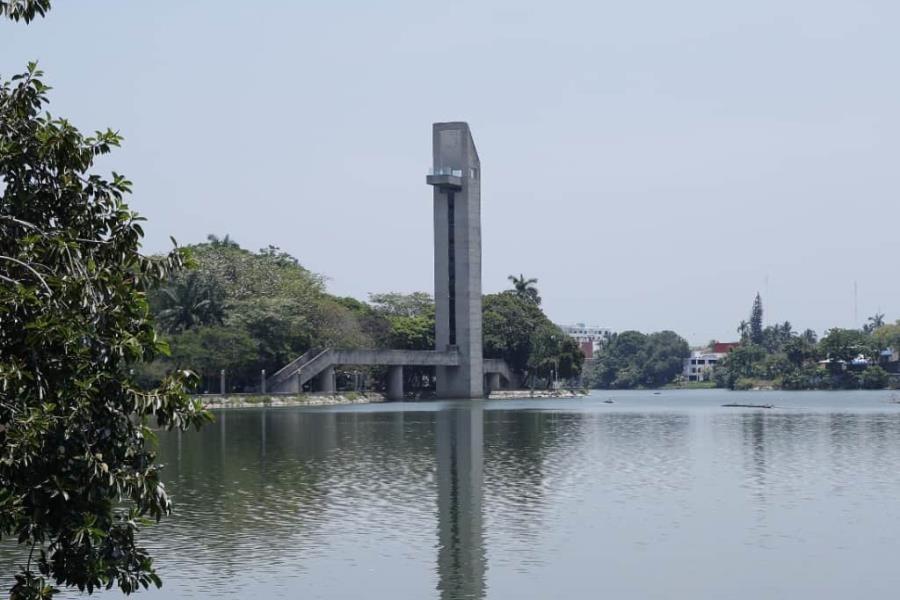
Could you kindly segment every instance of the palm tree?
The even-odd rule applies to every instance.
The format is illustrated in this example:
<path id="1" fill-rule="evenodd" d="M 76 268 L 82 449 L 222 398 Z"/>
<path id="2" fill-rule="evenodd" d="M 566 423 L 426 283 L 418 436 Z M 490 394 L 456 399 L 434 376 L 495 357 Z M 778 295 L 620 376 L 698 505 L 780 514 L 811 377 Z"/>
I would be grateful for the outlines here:
<path id="1" fill-rule="evenodd" d="M 884 325 L 884 313 L 876 313 L 874 316 L 868 317 L 868 323 L 863 326 L 863 331 L 868 334 L 870 334 L 880 327 Z"/>
<path id="2" fill-rule="evenodd" d="M 742 342 L 749 338 L 750 330 L 750 325 L 746 320 L 742 320 L 738 326 L 737 331 L 740 334 Z"/>
<path id="3" fill-rule="evenodd" d="M 539 281 L 535 278 L 526 279 L 522 273 L 517 277 L 509 274 L 508 278 L 512 283 L 515 291 L 517 295 L 537 305 L 538 305 L 542 302 L 535 284 Z"/>
<path id="4" fill-rule="evenodd" d="M 187 276 L 160 290 L 163 308 L 157 313 L 157 318 L 164 330 L 170 333 L 190 329 L 197 326 L 222 323 L 224 316 L 224 292 L 219 286 L 210 280 L 203 280 L 197 272 L 190 272 Z"/>
<path id="5" fill-rule="evenodd" d="M 238 243 L 230 238 L 230 234 L 226 234 L 223 239 L 214 234 L 209 234 L 207 237 L 208 242 L 213 246 L 229 247 L 238 248 L 240 247 Z"/>

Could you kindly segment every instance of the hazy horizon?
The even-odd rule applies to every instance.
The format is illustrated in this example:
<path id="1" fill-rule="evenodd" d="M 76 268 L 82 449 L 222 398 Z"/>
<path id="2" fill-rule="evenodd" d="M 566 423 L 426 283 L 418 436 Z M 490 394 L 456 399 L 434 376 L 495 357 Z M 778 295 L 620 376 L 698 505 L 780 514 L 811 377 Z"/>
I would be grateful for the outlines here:
<path id="1" fill-rule="evenodd" d="M 423 181 L 430 162 L 431 122 L 465 119 L 471 126 L 483 165 L 483 285 L 485 293 L 507 289 L 509 273 L 537 277 L 546 312 L 555 322 L 595 324 L 617 330 L 674 330 L 693 343 L 733 339 L 758 290 L 763 296 L 767 323 L 790 320 L 797 330 L 858 326 L 876 310 L 900 319 L 894 300 L 900 291 L 890 266 L 900 244 L 896 231 L 900 144 L 900 85 L 896 81 L 898 5 L 885 1 L 762 1 L 728 6 L 708 0 L 678 3 L 510 2 L 429 5 L 408 0 L 382 4 L 257 2 L 130 3 L 99 0 L 89 3 L 57 2 L 47 17 L 32 24 L 0 23 L 0 75 L 7 78 L 37 59 L 51 87 L 49 109 L 86 132 L 110 127 L 124 134 L 124 145 L 97 169 L 122 171 L 134 184 L 131 206 L 148 218 L 146 250 L 165 250 L 172 235 L 182 244 L 203 242 L 207 234 L 228 235 L 250 250 L 276 244 L 328 279 L 331 293 L 366 298 L 369 292 L 432 290 L 431 190 Z"/>

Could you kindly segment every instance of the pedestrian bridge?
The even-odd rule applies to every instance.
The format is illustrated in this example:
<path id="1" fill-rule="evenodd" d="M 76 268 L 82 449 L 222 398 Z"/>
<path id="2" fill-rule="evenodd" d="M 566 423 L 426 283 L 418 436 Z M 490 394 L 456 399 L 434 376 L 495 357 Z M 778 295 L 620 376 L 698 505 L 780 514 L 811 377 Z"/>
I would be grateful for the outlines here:
<path id="1" fill-rule="evenodd" d="M 318 392 L 335 392 L 335 366 L 389 366 L 387 397 L 392 400 L 403 399 L 403 367 L 435 366 L 454 367 L 461 365 L 459 353 L 455 350 L 440 351 L 388 350 L 311 349 L 278 371 L 266 380 L 266 391 L 274 393 L 300 393 L 306 383 L 311 382 Z M 504 380 L 507 387 L 514 386 L 514 375 L 503 359 L 484 359 L 485 393 L 500 388 Z"/>

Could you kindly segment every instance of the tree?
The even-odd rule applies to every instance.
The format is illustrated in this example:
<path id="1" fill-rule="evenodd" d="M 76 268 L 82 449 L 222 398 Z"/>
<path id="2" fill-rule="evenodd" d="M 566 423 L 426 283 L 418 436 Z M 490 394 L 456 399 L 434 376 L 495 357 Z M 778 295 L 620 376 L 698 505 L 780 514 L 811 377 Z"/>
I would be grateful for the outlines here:
<path id="1" fill-rule="evenodd" d="M 224 289 L 214 280 L 195 271 L 190 271 L 186 277 L 174 280 L 170 285 L 160 288 L 153 296 L 158 307 L 155 310 L 158 321 L 165 331 L 171 333 L 187 330 L 197 326 L 221 324 L 224 318 Z"/>
<path id="2" fill-rule="evenodd" d="M 416 317 L 429 314 L 434 314 L 434 299 L 430 294 L 423 292 L 416 292 L 409 294 L 394 292 L 387 293 L 369 294 L 369 301 L 379 313 L 388 316 Z"/>
<path id="3" fill-rule="evenodd" d="M 800 335 L 807 343 L 813 346 L 817 344 L 818 336 L 814 330 L 808 328 Z"/>
<path id="4" fill-rule="evenodd" d="M 900 349 L 900 323 L 890 324 L 880 326 L 871 333 L 872 339 L 878 350 L 892 349 L 896 351 Z"/>
<path id="5" fill-rule="evenodd" d="M 691 354 L 687 341 L 671 331 L 658 332 L 647 335 L 637 331 L 625 331 L 612 336 L 609 343 L 604 346 L 589 377 L 589 382 L 592 387 L 625 389 L 637 387 L 659 387 L 672 382 L 682 372 L 684 359 Z"/>
<path id="6" fill-rule="evenodd" d="M 885 324 L 884 319 L 885 314 L 881 313 L 877 313 L 869 318 L 868 316 L 867 323 L 862 327 L 865 334 L 870 334 Z"/>
<path id="7" fill-rule="evenodd" d="M 539 307 L 528 297 L 510 290 L 496 294 L 486 295 L 483 300 L 483 353 L 486 358 L 500 358 L 505 360 L 512 370 L 521 375 L 536 376 L 549 378 L 551 370 L 556 370 L 560 378 L 573 378 L 580 374 L 584 358 L 576 342 L 550 321 Z"/>
<path id="8" fill-rule="evenodd" d="M 814 344 L 810 344 L 807 338 L 802 336 L 798 336 L 792 338 L 784 344 L 783 350 L 787 358 L 794 366 L 799 368 L 807 361 L 815 357 L 815 349 Z"/>
<path id="9" fill-rule="evenodd" d="M 759 345 L 763 344 L 764 339 L 763 328 L 763 308 L 760 294 L 757 293 L 752 307 L 749 324 L 749 338 L 752 343 Z"/>
<path id="10" fill-rule="evenodd" d="M 882 367 L 875 365 L 870 365 L 860 374 L 860 385 L 865 389 L 882 389 L 887 386 L 889 379 L 889 375 Z"/>
<path id="11" fill-rule="evenodd" d="M 786 343 L 795 336 L 790 322 L 786 321 L 782 324 L 777 324 L 763 328 L 762 345 L 770 352 L 780 352 Z"/>
<path id="12" fill-rule="evenodd" d="M 0 0 L 0 15 L 15 21 L 22 21 L 28 23 L 38 16 L 43 17 L 50 8 L 50 0 Z"/>
<path id="13" fill-rule="evenodd" d="M 220 392 L 220 371 L 224 369 L 226 373 L 227 391 L 244 391 L 244 387 L 248 385 L 255 386 L 259 380 L 261 357 L 257 342 L 245 329 L 237 327 L 208 326 L 195 328 L 173 337 L 171 344 L 171 358 L 169 362 L 177 369 L 190 369 L 198 373 L 202 379 L 204 392 Z"/>
<path id="14" fill-rule="evenodd" d="M 741 320 L 738 326 L 737 331 L 741 338 L 741 343 L 748 343 L 750 339 L 750 327 L 749 323 L 745 320 Z"/>
<path id="15" fill-rule="evenodd" d="M 762 364 L 766 357 L 766 352 L 763 347 L 752 344 L 746 344 L 735 348 L 728 353 L 716 367 L 712 376 L 718 386 L 723 387 L 734 388 L 739 379 L 762 377 L 765 373 Z"/>
<path id="16" fill-rule="evenodd" d="M 148 418 L 164 428 L 198 426 L 208 419 L 199 402 L 187 396 L 186 387 L 194 382 L 191 374 L 177 372 L 165 378 L 160 388 L 147 393 L 135 384 L 132 367 L 167 350 L 149 319 L 147 292 L 184 264 L 184 255 L 179 249 L 156 259 L 140 255 L 141 220 L 123 201 L 132 184 L 114 172 L 111 180 L 89 172 L 95 160 L 120 144 L 120 136 L 109 130 L 86 138 L 66 120 L 41 114 L 47 100 L 41 72 L 32 63 L 27 71 L 0 85 L 0 349 L 0 536 L 16 536 L 27 557 L 11 591 L 12 599 L 49 598 L 57 591 L 47 581 L 88 591 L 117 584 L 125 593 L 160 582 L 148 553 L 137 544 L 138 523 L 148 517 L 159 521 L 171 509 L 149 441 Z M 2 13 L 27 20 L 47 9 L 47 2 L 4 2 Z"/>
<path id="17" fill-rule="evenodd" d="M 526 279 L 521 273 L 519 277 L 512 275 L 508 276 L 508 278 L 513 284 L 515 293 L 521 297 L 537 305 L 541 305 L 541 299 L 535 284 L 539 281 L 535 278 Z"/>
<path id="18" fill-rule="evenodd" d="M 661 331 L 648 335 L 647 353 L 645 362 L 641 369 L 643 385 L 651 387 L 660 387 L 672 382 L 676 376 L 682 372 L 684 359 L 690 356 L 690 348 L 688 342 L 672 331 Z"/>
<path id="19" fill-rule="evenodd" d="M 225 236 L 221 238 L 214 234 L 208 234 L 207 239 L 208 243 L 213 246 L 219 246 L 235 248 L 240 248 L 240 245 L 236 241 L 231 238 L 230 234 L 226 234 Z"/>
<path id="20" fill-rule="evenodd" d="M 831 361 L 848 364 L 860 356 L 868 358 L 874 355 L 876 351 L 872 342 L 861 330 L 851 329 L 834 328 L 827 331 L 825 336 L 821 341 L 819 345 L 820 352 Z"/>
<path id="21" fill-rule="evenodd" d="M 503 358 L 513 370 L 523 375 L 528 369 L 529 360 L 532 350 L 532 334 L 546 318 L 538 307 L 512 290 L 496 294 L 486 295 L 483 299 L 483 353 L 486 358 Z"/>
<path id="22" fill-rule="evenodd" d="M 393 316 L 388 319 L 391 327 L 389 347 L 393 348 L 413 350 L 433 350 L 435 346 L 435 315 L 433 306 L 429 313 L 412 316 Z"/>

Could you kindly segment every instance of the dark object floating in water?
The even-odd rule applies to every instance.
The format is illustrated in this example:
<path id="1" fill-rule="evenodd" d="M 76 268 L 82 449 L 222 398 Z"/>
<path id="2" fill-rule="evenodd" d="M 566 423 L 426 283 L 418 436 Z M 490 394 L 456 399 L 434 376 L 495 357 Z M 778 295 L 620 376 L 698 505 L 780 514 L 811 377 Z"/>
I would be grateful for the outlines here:
<path id="1" fill-rule="evenodd" d="M 754 408 L 771 409 L 775 407 L 770 404 L 750 404 L 732 403 L 727 404 L 723 404 L 722 407 L 731 407 Z"/>
<path id="2" fill-rule="evenodd" d="M 615 402 L 611 399 L 608 399 L 603 401 L 604 403 L 611 404 Z"/>
<path id="3" fill-rule="evenodd" d="M 653 392 L 653 395 L 661 395 L 661 392 Z"/>

